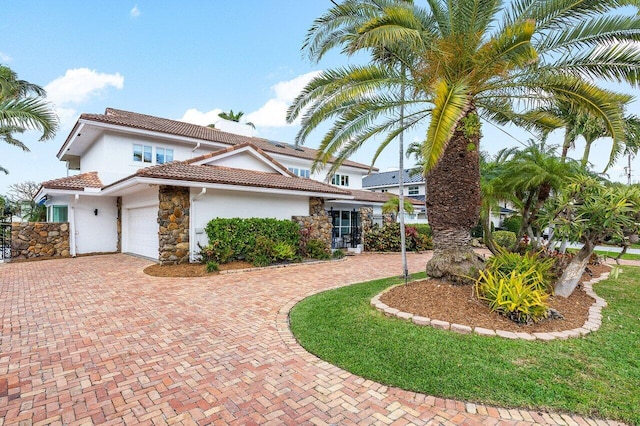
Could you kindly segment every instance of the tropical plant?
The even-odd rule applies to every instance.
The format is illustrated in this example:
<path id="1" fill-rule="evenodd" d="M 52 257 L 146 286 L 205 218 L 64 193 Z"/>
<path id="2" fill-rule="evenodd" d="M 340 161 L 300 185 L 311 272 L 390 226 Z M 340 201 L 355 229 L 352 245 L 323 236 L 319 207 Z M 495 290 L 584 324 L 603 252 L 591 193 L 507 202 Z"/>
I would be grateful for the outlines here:
<path id="1" fill-rule="evenodd" d="M 44 98 L 46 94 L 43 88 L 24 80 L 20 80 L 15 72 L 5 65 L 0 65 L 0 139 L 27 152 L 30 149 L 13 135 L 23 133 L 28 130 L 34 130 L 42 133 L 40 140 L 45 141 L 53 138 L 58 127 L 58 119 L 51 106 Z M 0 172 L 8 173 L 7 169 L 0 166 Z"/>
<path id="2" fill-rule="evenodd" d="M 546 302 L 549 295 L 535 285 L 530 283 L 530 276 L 538 273 L 533 269 L 523 272 L 514 271 L 505 275 L 499 272 L 494 272 L 487 270 L 479 272 L 480 276 L 476 281 L 476 294 L 479 299 L 487 302 L 492 312 L 497 312 L 518 323 L 526 324 L 538 321 L 547 317 L 548 309 Z"/>
<path id="3" fill-rule="evenodd" d="M 559 190 L 565 185 L 568 178 L 577 174 L 581 168 L 574 160 L 563 160 L 557 157 L 555 147 L 529 141 L 529 145 L 525 149 L 513 151 L 509 160 L 505 162 L 501 171 L 501 177 L 498 185 L 503 193 L 508 193 L 512 194 L 511 200 L 522 218 L 521 226 L 517 233 L 518 240 L 525 235 L 531 236 L 534 247 L 538 246 L 540 238 L 535 238 L 534 224 L 545 202 L 551 197 L 554 192 Z M 537 231 L 546 227 L 545 225 Z"/>
<path id="4" fill-rule="evenodd" d="M 526 114 L 532 104 L 549 104 L 559 99 L 578 105 L 603 121 L 614 140 L 622 139 L 624 125 L 618 106 L 609 103 L 608 93 L 591 82 L 597 79 L 628 82 L 635 88 L 640 81 L 640 49 L 635 41 L 640 27 L 640 16 L 619 7 L 623 4 L 639 5 L 635 2 L 615 0 L 590 0 L 575 2 L 564 0 L 515 0 L 508 3 L 500 0 L 456 0 L 448 2 L 429 0 L 425 9 L 410 0 L 345 0 L 314 21 L 302 47 L 311 59 L 320 60 L 331 48 L 340 47 L 348 56 L 365 51 L 372 55 L 371 63 L 361 66 L 354 65 L 322 72 L 305 87 L 288 111 L 288 121 L 302 118 L 296 143 L 304 143 L 311 132 L 328 119 L 335 121 L 321 141 L 313 169 L 318 170 L 333 156 L 331 173 L 366 142 L 383 134 L 373 162 L 391 141 L 404 130 L 429 121 L 426 139 L 422 147 L 427 181 L 427 208 L 434 233 L 435 252 L 427 267 L 429 275 L 458 281 L 482 263 L 471 249 L 469 230 L 478 222 L 480 201 L 479 145 L 481 137 L 481 119 L 496 122 L 515 122 L 523 127 L 537 119 Z M 403 67 L 388 66 L 379 60 L 386 53 L 403 62 Z M 406 110 L 401 119 L 395 112 L 401 104 Z M 403 97 L 405 87 L 411 96 Z"/>
<path id="5" fill-rule="evenodd" d="M 525 284 L 532 285 L 540 290 L 553 295 L 553 281 L 554 277 L 553 270 L 555 263 L 555 258 L 541 256 L 541 252 L 528 252 L 522 255 L 518 253 L 511 252 L 504 249 L 498 249 L 498 253 L 488 258 L 485 269 L 494 273 L 499 273 L 506 276 L 514 271 L 522 275 Z"/>
<path id="6" fill-rule="evenodd" d="M 399 206 L 400 204 L 399 197 L 392 197 L 382 205 L 382 214 L 388 214 L 392 213 L 397 215 L 399 212 Z M 411 214 L 414 212 L 413 205 L 409 199 L 404 199 L 403 202 L 404 208 L 404 212 Z"/>
<path id="7" fill-rule="evenodd" d="M 240 120 L 243 116 L 245 112 L 239 111 L 235 114 L 232 109 L 228 112 L 222 112 L 218 114 L 219 117 L 223 119 L 236 122 L 240 122 Z M 245 124 L 255 129 L 255 125 L 251 122 L 246 122 L 243 124 Z M 210 127 L 214 127 L 214 125 L 210 125 Z"/>
<path id="8" fill-rule="evenodd" d="M 500 248 L 503 248 L 509 250 L 514 249 L 518 240 L 517 239 L 516 234 L 510 231 L 494 231 L 493 234 L 493 239 L 497 245 L 496 251 L 499 252 Z"/>
<path id="9" fill-rule="evenodd" d="M 640 231 L 640 187 L 608 183 L 590 176 L 582 175 L 571 179 L 568 185 L 556 196 L 550 199 L 545 206 L 544 215 L 539 218 L 539 223 L 551 223 L 555 228 L 555 233 L 572 241 L 582 243 L 583 247 L 576 253 L 555 286 L 556 294 L 567 297 L 573 292 L 596 246 L 608 240 L 624 241 L 626 237 L 637 235 Z"/>

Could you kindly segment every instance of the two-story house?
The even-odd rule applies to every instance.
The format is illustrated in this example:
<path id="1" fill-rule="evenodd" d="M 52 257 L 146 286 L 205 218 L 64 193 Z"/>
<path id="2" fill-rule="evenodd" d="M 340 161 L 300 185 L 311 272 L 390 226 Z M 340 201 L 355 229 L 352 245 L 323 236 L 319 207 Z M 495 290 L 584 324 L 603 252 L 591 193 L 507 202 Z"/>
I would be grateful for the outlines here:
<path id="1" fill-rule="evenodd" d="M 319 207 L 332 217 L 334 244 L 359 243 L 357 229 L 364 216 L 380 209 L 389 196 L 362 190 L 362 177 L 368 173 L 370 166 L 346 160 L 335 174 L 324 183 L 326 171 L 311 173 L 311 165 L 317 150 L 258 138 L 233 134 L 216 129 L 142 114 L 107 108 L 104 114 L 82 114 L 57 154 L 57 158 L 79 174 L 43 182 L 37 200 L 46 205 L 48 222 L 69 222 L 71 255 L 99 252 L 126 252 L 163 260 L 168 246 L 179 261 L 184 261 L 186 254 L 193 260 L 199 244 L 206 245 L 207 239 L 204 228 L 211 219 L 218 217 L 267 217 L 284 219 L 316 213 Z"/>

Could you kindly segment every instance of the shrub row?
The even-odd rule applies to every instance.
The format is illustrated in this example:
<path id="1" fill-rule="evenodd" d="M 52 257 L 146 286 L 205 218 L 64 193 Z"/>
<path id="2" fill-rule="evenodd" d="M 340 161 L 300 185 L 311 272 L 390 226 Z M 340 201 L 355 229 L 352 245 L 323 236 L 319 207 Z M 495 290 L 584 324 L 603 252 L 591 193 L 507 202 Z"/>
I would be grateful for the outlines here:
<path id="1" fill-rule="evenodd" d="M 372 228 L 365 236 L 364 247 L 366 251 L 395 252 L 401 251 L 400 223 L 386 223 L 381 227 L 375 223 Z M 428 225 L 422 225 L 416 226 L 412 225 L 405 227 L 405 245 L 407 250 L 412 251 L 417 251 L 428 250 L 433 248 L 432 240 L 430 236 L 431 230 Z"/>

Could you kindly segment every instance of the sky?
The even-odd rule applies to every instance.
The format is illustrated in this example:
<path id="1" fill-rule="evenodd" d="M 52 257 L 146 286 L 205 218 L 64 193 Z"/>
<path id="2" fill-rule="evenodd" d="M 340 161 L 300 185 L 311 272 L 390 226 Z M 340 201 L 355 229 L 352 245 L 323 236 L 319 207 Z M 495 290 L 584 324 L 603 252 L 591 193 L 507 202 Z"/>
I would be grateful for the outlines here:
<path id="1" fill-rule="evenodd" d="M 20 78 L 44 87 L 60 118 L 60 128 L 54 140 L 38 142 L 39 134 L 30 131 L 18 138 L 32 150 L 27 153 L 6 144 L 0 144 L 0 165 L 9 170 L 9 175 L 0 174 L 0 194 L 7 194 L 9 185 L 30 180 L 38 182 L 66 176 L 65 164 L 55 156 L 81 113 L 102 113 L 109 107 L 205 125 L 215 121 L 220 111 L 244 111 L 246 120 L 256 124 L 256 136 L 293 144 L 299 125 L 285 122 L 286 109 L 308 80 L 322 70 L 346 65 L 355 60 L 341 56 L 336 49 L 316 64 L 304 57 L 301 50 L 305 35 L 314 20 L 332 6 L 331 0 L 225 0 L 209 1 L 187 0 L 176 1 L 160 0 L 135 1 L 113 0 L 80 1 L 64 0 L 3 0 L 0 24 L 0 62 L 12 68 Z M 501 148 L 523 145 L 532 136 L 513 128 L 507 130 L 510 135 L 484 124 L 481 149 L 493 154 Z M 610 146 L 606 140 L 595 142 L 590 159 L 598 172 L 605 166 Z M 391 144 L 375 164 L 382 172 L 398 165 L 398 147 Z M 366 144 L 350 159 L 369 164 L 377 147 L 375 143 Z M 624 173 L 626 159 L 610 169 L 609 179 L 627 182 Z M 426 127 L 416 129 L 404 138 L 408 142 L 424 139 Z M 318 130 L 307 139 L 306 146 L 316 148 L 323 134 Z M 632 181 L 640 181 L 640 158 L 632 161 Z M 628 112 L 640 115 L 640 103 L 636 100 Z M 579 142 L 572 156 L 580 158 L 583 146 Z M 562 134 L 558 133 L 551 136 L 550 143 L 560 143 Z M 627 93 L 631 89 L 612 86 Z"/>

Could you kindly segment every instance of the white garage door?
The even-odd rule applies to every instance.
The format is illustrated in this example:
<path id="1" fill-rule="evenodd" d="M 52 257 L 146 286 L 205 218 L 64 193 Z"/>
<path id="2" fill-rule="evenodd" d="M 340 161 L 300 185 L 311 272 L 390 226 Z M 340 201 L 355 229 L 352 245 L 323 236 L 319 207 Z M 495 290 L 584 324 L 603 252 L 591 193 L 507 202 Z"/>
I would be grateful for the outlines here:
<path id="1" fill-rule="evenodd" d="M 158 240 L 158 227 L 157 218 L 158 206 L 152 206 L 150 207 L 133 208 L 128 209 L 127 244 L 127 251 L 131 253 L 142 255 L 157 260 L 159 256 L 158 249 L 159 245 Z"/>

